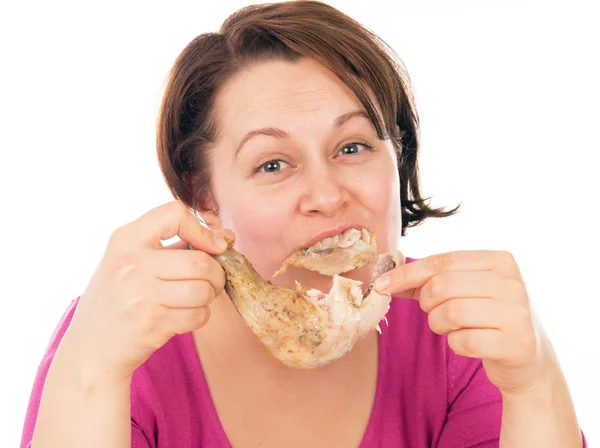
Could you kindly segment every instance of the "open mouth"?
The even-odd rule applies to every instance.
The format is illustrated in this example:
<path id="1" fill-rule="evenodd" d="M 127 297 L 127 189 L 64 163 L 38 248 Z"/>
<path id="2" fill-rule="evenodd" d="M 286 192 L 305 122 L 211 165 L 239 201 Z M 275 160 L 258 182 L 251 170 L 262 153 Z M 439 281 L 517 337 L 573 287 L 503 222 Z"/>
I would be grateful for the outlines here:
<path id="1" fill-rule="evenodd" d="M 349 228 L 341 233 L 321 240 L 309 247 L 295 252 L 283 262 L 281 268 L 274 273 L 273 277 L 280 275 L 291 265 L 318 272 L 322 274 L 331 276 L 337 274 L 341 274 L 367 265 L 375 261 L 377 257 L 377 248 L 374 234 L 366 229 L 359 230 L 354 228 Z"/>

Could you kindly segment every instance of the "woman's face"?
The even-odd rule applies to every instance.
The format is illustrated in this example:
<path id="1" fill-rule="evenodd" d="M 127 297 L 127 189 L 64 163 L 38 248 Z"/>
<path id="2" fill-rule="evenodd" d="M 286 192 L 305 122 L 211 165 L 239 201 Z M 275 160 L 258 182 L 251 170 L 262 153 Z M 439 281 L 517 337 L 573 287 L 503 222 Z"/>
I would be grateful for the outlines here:
<path id="1" fill-rule="evenodd" d="M 219 134 L 215 145 L 211 150 L 212 195 L 218 209 L 218 215 L 203 215 L 209 225 L 220 226 L 234 230 L 236 237 L 236 248 L 248 258 L 262 277 L 268 280 L 291 253 L 310 244 L 323 232 L 335 233 L 345 226 L 365 227 L 375 232 L 379 253 L 396 246 L 401 229 L 399 182 L 395 149 L 390 139 L 381 142 L 359 99 L 325 67 L 309 58 L 294 63 L 278 61 L 257 64 L 242 72 L 228 82 L 218 96 L 216 106 Z M 273 279 L 273 283 L 294 288 L 294 279 L 306 286 L 328 291 L 332 278 L 292 267 L 284 274 Z M 371 273 L 368 267 L 344 275 L 369 283 Z"/>

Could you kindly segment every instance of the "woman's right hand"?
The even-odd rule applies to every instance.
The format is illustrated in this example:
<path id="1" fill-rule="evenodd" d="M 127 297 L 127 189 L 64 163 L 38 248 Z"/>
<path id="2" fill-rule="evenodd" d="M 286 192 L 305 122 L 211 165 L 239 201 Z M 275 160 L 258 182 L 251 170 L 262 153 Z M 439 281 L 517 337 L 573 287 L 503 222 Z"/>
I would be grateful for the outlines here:
<path id="1" fill-rule="evenodd" d="M 174 335 L 189 332 L 204 326 L 210 315 L 209 304 L 223 291 L 225 280 L 224 270 L 210 254 L 222 253 L 227 244 L 220 236 L 203 226 L 179 200 L 155 208 L 136 220 L 117 229 L 111 237 L 103 257 L 81 297 L 69 328 L 63 340 L 85 375 L 90 381 L 130 379 L 133 371 Z M 165 248 L 161 242 L 177 236 L 182 240 Z M 187 242 L 199 250 L 186 250 Z"/>

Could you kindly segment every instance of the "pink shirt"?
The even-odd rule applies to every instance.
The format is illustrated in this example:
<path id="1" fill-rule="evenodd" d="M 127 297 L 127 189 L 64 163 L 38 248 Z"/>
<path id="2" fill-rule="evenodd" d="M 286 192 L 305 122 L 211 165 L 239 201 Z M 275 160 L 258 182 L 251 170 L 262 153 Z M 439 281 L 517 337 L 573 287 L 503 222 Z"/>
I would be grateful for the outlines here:
<path id="1" fill-rule="evenodd" d="M 360 448 L 386 447 L 437 448 L 498 447 L 502 404 L 498 389 L 488 381 L 480 360 L 455 355 L 448 346 L 446 338 L 435 334 L 428 328 L 427 317 L 415 300 L 394 299 L 387 317 L 389 325 L 382 324 L 382 333 L 379 337 L 379 364 L 375 398 L 369 421 Z M 219 419 L 195 347 L 192 334 L 177 335 L 156 352 L 134 373 L 131 390 L 132 448 L 231 447 Z M 44 381 L 53 355 L 71 320 L 77 303 L 76 299 L 69 307 L 52 337 L 35 379 L 22 436 L 21 448 L 28 447 L 32 435 Z"/>

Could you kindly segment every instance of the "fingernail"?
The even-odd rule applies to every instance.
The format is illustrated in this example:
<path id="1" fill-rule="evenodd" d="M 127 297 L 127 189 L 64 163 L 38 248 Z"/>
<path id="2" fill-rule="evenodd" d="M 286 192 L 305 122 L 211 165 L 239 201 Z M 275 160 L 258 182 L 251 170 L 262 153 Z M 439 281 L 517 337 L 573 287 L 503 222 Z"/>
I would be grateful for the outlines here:
<path id="1" fill-rule="evenodd" d="M 220 250 L 224 250 L 227 248 L 228 244 L 226 240 L 222 237 L 216 234 L 213 237 L 215 243 Z"/>
<path id="2" fill-rule="evenodd" d="M 390 278 L 389 274 L 384 274 L 379 277 L 375 280 L 374 286 L 376 290 L 383 293 L 387 293 L 387 289 L 390 283 Z"/>

